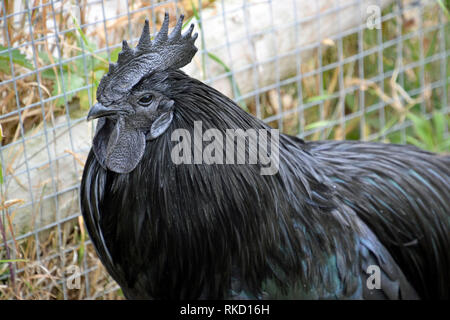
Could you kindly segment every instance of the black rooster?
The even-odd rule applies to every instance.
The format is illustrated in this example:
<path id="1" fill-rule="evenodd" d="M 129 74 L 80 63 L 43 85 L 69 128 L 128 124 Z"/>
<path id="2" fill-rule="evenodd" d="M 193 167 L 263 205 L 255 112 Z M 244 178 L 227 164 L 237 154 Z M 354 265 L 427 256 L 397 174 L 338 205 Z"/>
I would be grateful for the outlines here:
<path id="1" fill-rule="evenodd" d="M 246 129 L 271 130 L 266 124 L 247 113 L 221 93 L 177 69 L 189 63 L 196 51 L 192 25 L 185 34 L 181 34 L 183 16 L 179 19 L 173 33 L 168 34 L 169 17 L 166 13 L 162 29 L 151 42 L 147 20 L 136 49 L 130 48 L 125 41 L 117 63 L 110 66 L 109 72 L 102 80 L 97 92 L 98 103 L 89 111 L 88 119 L 99 118 L 92 149 L 86 162 L 81 185 L 81 209 L 90 235 L 99 256 L 108 271 L 122 288 L 126 297 L 133 299 L 254 299 L 277 298 L 312 299 L 389 299 L 450 298 L 450 157 L 437 155 L 408 146 L 359 142 L 309 142 L 287 135 L 279 135 L 278 173 L 271 175 L 261 175 L 262 162 L 243 164 L 175 164 L 171 155 L 178 141 L 172 141 L 172 135 L 178 128 L 194 135 L 194 121 L 201 121 L 204 130 L 214 128 L 225 135 L 227 129 Z M 249 158 L 254 150 L 245 150 L 245 156 Z M 267 140 L 274 141 L 272 133 Z"/>

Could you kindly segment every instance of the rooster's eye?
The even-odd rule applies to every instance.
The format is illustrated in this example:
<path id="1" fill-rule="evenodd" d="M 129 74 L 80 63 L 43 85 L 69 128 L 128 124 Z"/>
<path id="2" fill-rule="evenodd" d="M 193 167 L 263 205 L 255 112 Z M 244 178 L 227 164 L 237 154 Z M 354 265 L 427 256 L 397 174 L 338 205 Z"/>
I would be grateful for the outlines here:
<path id="1" fill-rule="evenodd" d="M 151 103 L 153 98 L 152 95 L 148 94 L 143 96 L 139 99 L 138 103 L 144 106 L 148 106 Z"/>

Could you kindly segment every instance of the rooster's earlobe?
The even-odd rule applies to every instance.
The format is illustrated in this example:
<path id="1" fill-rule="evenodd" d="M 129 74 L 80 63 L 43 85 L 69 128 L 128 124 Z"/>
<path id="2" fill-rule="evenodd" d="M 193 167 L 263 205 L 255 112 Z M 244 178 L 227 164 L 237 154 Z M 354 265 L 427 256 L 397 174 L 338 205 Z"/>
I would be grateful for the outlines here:
<path id="1" fill-rule="evenodd" d="M 150 131 L 146 136 L 147 140 L 152 140 L 158 137 L 167 130 L 173 119 L 174 100 L 167 100 L 162 102 L 159 106 L 159 110 L 161 113 L 153 122 L 151 126 Z"/>
<path id="2" fill-rule="evenodd" d="M 146 135 L 148 140 L 152 140 L 158 137 L 166 131 L 170 125 L 173 119 L 173 113 L 174 112 L 170 111 L 162 114 L 155 120 L 151 126 L 150 133 Z"/>

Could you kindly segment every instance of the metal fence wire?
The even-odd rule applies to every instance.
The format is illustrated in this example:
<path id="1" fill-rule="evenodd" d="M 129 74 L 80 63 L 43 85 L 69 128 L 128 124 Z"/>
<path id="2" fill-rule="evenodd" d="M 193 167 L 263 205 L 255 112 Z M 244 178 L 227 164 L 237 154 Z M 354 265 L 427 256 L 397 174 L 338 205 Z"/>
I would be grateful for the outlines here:
<path id="1" fill-rule="evenodd" d="M 95 92 L 101 78 L 108 70 L 108 63 L 116 60 L 123 38 L 136 45 L 145 18 L 150 18 L 151 34 L 160 28 L 165 10 L 170 13 L 172 27 L 178 14 L 185 13 L 185 20 L 196 24 L 198 53 L 190 65 L 184 68 L 187 73 L 215 87 L 238 102 L 241 107 L 283 132 L 307 139 L 355 139 L 396 143 L 412 143 L 431 151 L 448 152 L 450 42 L 448 1 L 380 0 L 205 0 L 199 1 L 89 0 L 1 0 L 0 56 L 1 158 L 0 195 L 0 299 L 114 299 L 123 297 L 115 282 L 109 277 L 97 258 L 80 216 L 78 192 L 83 166 L 92 141 L 94 125 L 86 120 L 87 111 L 95 102 Z"/>

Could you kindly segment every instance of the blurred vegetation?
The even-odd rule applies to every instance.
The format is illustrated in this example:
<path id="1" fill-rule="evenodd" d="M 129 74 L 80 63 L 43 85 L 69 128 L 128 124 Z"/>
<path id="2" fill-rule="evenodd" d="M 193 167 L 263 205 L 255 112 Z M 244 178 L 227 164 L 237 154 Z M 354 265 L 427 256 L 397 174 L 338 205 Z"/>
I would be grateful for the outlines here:
<path id="1" fill-rule="evenodd" d="M 387 41 L 416 32 L 420 26 L 418 16 L 404 14 L 399 18 L 395 16 L 383 22 L 381 29 L 365 29 L 361 34 L 355 33 L 343 38 L 340 43 L 325 38 L 323 46 L 315 50 L 311 60 L 302 64 L 302 72 L 307 73 L 324 67 L 323 72 L 301 79 L 301 100 L 298 85 L 287 85 L 274 92 L 268 91 L 250 101 L 239 99 L 241 94 L 238 86 L 235 87 L 236 98 L 245 110 L 256 114 L 256 99 L 261 103 L 263 119 L 275 116 L 280 112 L 289 111 L 282 121 L 276 120 L 268 123 L 290 134 L 303 134 L 308 139 L 366 139 L 397 143 L 413 143 L 426 149 L 447 151 L 445 142 L 440 143 L 440 147 L 422 142 L 424 132 L 418 137 L 417 116 L 432 126 L 431 113 L 439 113 L 445 123 L 444 140 L 448 139 L 448 112 L 442 104 L 448 93 L 448 86 L 433 88 L 433 84 L 443 78 L 448 80 L 450 64 L 446 63 L 446 70 L 441 70 L 442 62 L 432 58 L 448 48 L 450 42 L 447 36 L 442 43 L 437 26 L 444 23 L 444 34 L 449 32 L 447 1 L 437 1 L 436 5 L 426 9 L 423 15 L 423 28 L 430 31 L 424 34 L 407 37 L 401 42 L 392 44 L 363 58 L 362 63 L 355 61 L 333 68 L 325 67 L 337 62 L 340 55 L 343 59 L 357 55 L 361 50 L 370 50 Z M 87 34 L 84 30 L 85 20 L 78 21 L 69 10 L 56 17 L 60 29 L 69 31 L 60 37 L 59 46 L 64 61 L 60 67 L 54 44 L 52 50 L 47 38 L 33 49 L 38 52 L 36 62 L 26 55 L 23 48 L 8 51 L 7 43 L 0 47 L 0 79 L 11 79 L 10 59 L 14 65 L 15 76 L 40 68 L 39 81 L 33 73 L 17 82 L 21 105 L 34 106 L 25 109 L 21 116 L 24 129 L 40 128 L 43 118 L 42 106 L 47 122 L 49 117 L 67 112 L 75 118 L 84 115 L 94 100 L 94 96 L 101 77 L 107 72 L 109 61 L 114 62 L 120 50 L 120 45 L 105 51 L 104 29 L 99 27 Z M 16 113 L 0 121 L 4 131 L 3 143 L 14 141 L 19 135 L 20 120 Z M 126 35 L 127 18 L 107 25 L 109 43 L 120 43 L 121 38 L 130 38 Z M 197 1 L 185 0 L 180 5 L 187 16 L 185 26 L 193 19 L 200 21 Z M 8 93 L 2 97 L 3 113 L 12 112 L 17 108 L 13 85 L 9 84 L 6 89 Z M 32 17 L 36 20 L 34 37 L 39 38 L 39 29 L 43 36 L 48 33 L 47 22 L 48 15 L 39 15 L 37 11 Z M 8 29 L 15 45 L 28 41 L 29 34 L 11 24 Z M 204 70 L 206 57 L 221 65 L 226 73 L 231 69 L 214 54 L 201 55 Z M 157 29 L 162 22 L 163 11 L 175 8 L 163 5 L 155 9 Z M 373 81 L 367 79 L 379 77 L 380 73 L 393 73 L 391 78 Z M 145 1 L 136 1 L 131 11 L 146 6 Z M 133 20 L 140 20 L 147 14 L 143 11 L 132 15 Z M 214 1 L 202 1 L 202 7 L 214 6 Z M 422 66 L 416 62 L 429 58 L 433 61 Z M 49 100 L 43 107 L 40 102 L 41 96 Z M 393 5 L 385 9 L 385 13 L 396 10 Z M 87 9 L 82 7 L 79 17 L 84 17 Z M 337 91 L 345 92 L 344 97 L 336 96 Z M 11 10 L 14 1 L 9 1 L 7 10 Z M 233 73 L 229 74 L 229 81 L 234 84 Z M 421 88 L 426 88 L 422 94 L 416 92 Z M 82 57 L 83 52 L 87 54 L 87 58 Z M 28 16 L 22 15 L 24 21 Z M 301 110 L 302 103 L 306 106 Z M 416 93 L 410 96 L 411 91 Z"/>
<path id="2" fill-rule="evenodd" d="M 304 76 L 295 84 L 290 84 L 263 93 L 247 101 L 240 100 L 240 106 L 256 115 L 259 103 L 262 118 L 275 117 L 283 112 L 283 119 L 269 122 L 271 126 L 282 129 L 287 134 L 302 135 L 307 139 L 355 139 L 376 140 L 394 143 L 410 143 L 431 151 L 448 153 L 450 149 L 448 100 L 450 67 L 448 57 L 440 58 L 440 54 L 450 51 L 450 31 L 448 12 L 449 0 L 437 0 L 435 4 L 423 11 L 423 20 L 416 11 L 412 10 L 383 21 L 381 29 L 365 30 L 336 40 L 324 39 L 321 47 L 314 50 L 309 60 L 302 63 L 301 72 Z M 54 18 L 60 30 L 70 30 L 59 35 L 58 41 L 48 35 L 53 32 L 49 26 L 53 25 L 49 0 L 31 1 L 34 5 L 42 4 L 42 9 L 33 9 L 30 17 L 25 14 L 13 16 L 16 1 L 5 1 L 5 12 L 12 17 L 7 19 L 0 46 L 0 82 L 0 102 L 1 114 L 11 114 L 0 120 L 0 139 L 3 145 L 17 140 L 23 132 L 39 131 L 45 121 L 51 123 L 56 116 L 67 114 L 74 118 L 83 116 L 95 100 L 95 92 L 101 78 L 108 70 L 108 64 L 117 60 L 120 45 L 105 50 L 107 44 L 120 44 L 121 40 L 139 37 L 140 28 L 128 29 L 129 20 L 127 16 L 89 27 L 85 21 L 89 7 L 86 0 L 80 0 L 80 12 L 75 16 L 68 10 L 58 12 Z M 97 258 L 92 245 L 85 245 L 86 235 L 82 219 L 62 224 L 64 247 L 75 249 L 62 258 L 59 255 L 58 229 L 53 227 L 38 246 L 33 236 L 14 245 L 25 259 L 35 262 L 44 257 L 52 257 L 38 264 L 8 257 L 5 252 L 0 252 L 0 279 L 10 276 L 13 262 L 22 272 L 12 285 L 5 280 L 0 281 L 0 298 L 19 298 L 61 299 L 63 295 L 59 269 L 61 258 L 67 265 L 74 262 L 81 267 L 92 271 L 82 277 L 81 290 L 69 291 L 69 299 L 84 299 L 88 290 L 90 296 L 108 298 L 123 298 Z M 183 0 L 178 2 L 180 10 L 186 13 L 186 25 L 193 19 L 200 20 L 198 1 Z M 145 0 L 130 1 L 130 21 L 143 21 L 149 10 L 138 10 L 149 6 Z M 174 3 L 164 3 L 153 10 L 156 24 L 151 26 L 152 30 L 160 27 L 165 10 L 169 10 L 173 17 L 176 9 Z M 231 69 L 216 55 L 208 53 L 203 57 L 220 65 L 226 73 Z M 342 59 L 353 57 L 366 50 L 374 50 L 361 60 L 356 59 L 328 68 Z M 31 45 L 28 18 L 32 21 L 35 45 Z M 0 209 L 12 207 L 18 203 L 1 200 Z M 15 215 L 13 210 L 11 217 L 7 214 L 2 222 L 6 229 Z M 214 7 L 214 0 L 202 0 L 202 8 Z M 384 9 L 384 14 L 396 11 L 396 5 Z M 24 108 L 19 116 L 16 112 L 18 103 Z M 237 86 L 235 99 L 241 98 L 240 90 Z M 0 184 L 4 173 L 0 166 Z M 62 1 L 63 6 L 70 5 L 70 1 Z M 234 83 L 232 72 L 228 79 Z M 391 74 L 386 78 L 379 76 L 384 74 Z M 388 44 L 381 48 L 379 43 Z M 15 84 L 10 80 L 17 77 Z M 424 30 L 423 36 L 417 30 Z M 443 78 L 446 83 L 439 85 Z M 401 37 L 403 41 L 393 41 Z"/>
<path id="3" fill-rule="evenodd" d="M 418 11 L 405 12 L 400 18 L 395 16 L 383 22 L 381 29 L 365 29 L 360 34 L 354 33 L 342 38 L 341 42 L 325 38 L 323 47 L 317 49 L 311 63 L 302 65 L 302 72 L 307 73 L 320 68 L 325 68 L 320 75 L 303 78 L 301 83 L 303 101 L 306 107 L 301 118 L 297 113 L 291 114 L 291 118 L 283 119 L 282 128 L 290 134 L 299 134 L 303 131 L 306 139 L 326 139 L 377 140 L 393 143 L 411 143 L 427 150 L 445 152 L 449 152 L 449 143 L 448 126 L 449 122 L 448 99 L 450 67 L 447 57 L 441 57 L 440 53 L 445 52 L 450 47 L 449 26 L 447 15 L 440 5 L 424 9 L 422 27 L 425 31 L 422 38 L 418 31 L 421 26 Z M 334 68 L 327 67 L 339 61 L 339 53 L 344 59 L 358 55 L 361 49 L 367 51 L 373 50 L 373 53 L 365 55 L 361 63 L 357 60 Z M 282 94 L 289 94 L 298 100 L 298 87 L 287 86 L 281 90 Z M 383 10 L 383 15 L 396 10 L 394 4 Z M 382 73 L 392 75 L 384 79 L 379 79 Z M 390 44 L 379 50 L 380 42 Z M 318 60 L 318 50 L 321 50 L 322 61 Z M 404 41 L 394 41 L 400 36 L 404 37 Z M 343 97 L 339 96 L 338 91 L 345 92 Z M 275 120 L 272 126 L 281 126 Z M 424 64 L 419 63 L 424 60 L 431 61 Z M 299 119 L 292 122 L 296 115 Z M 444 35 L 440 35 L 442 26 Z M 440 85 L 442 79 L 447 82 Z M 268 116 L 274 115 L 269 110 Z M 304 124 L 299 123 L 304 117 Z M 444 60 L 446 66 L 443 70 Z"/>

